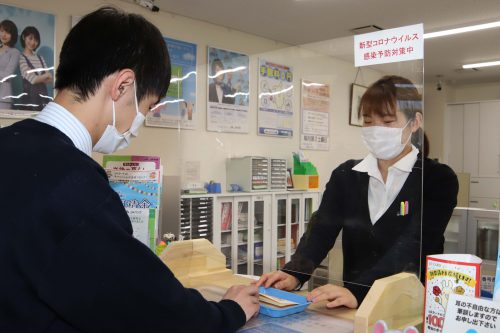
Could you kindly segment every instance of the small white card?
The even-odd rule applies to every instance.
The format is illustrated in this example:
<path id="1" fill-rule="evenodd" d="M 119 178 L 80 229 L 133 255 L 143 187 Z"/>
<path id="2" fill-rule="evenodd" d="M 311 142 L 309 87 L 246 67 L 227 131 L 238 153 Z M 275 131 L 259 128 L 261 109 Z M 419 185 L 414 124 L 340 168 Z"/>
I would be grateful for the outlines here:
<path id="1" fill-rule="evenodd" d="M 451 294 L 448 303 L 442 332 L 447 332 L 482 333 L 496 333 L 500 332 L 500 302 L 497 302 L 483 299 L 464 296 L 463 295 Z"/>

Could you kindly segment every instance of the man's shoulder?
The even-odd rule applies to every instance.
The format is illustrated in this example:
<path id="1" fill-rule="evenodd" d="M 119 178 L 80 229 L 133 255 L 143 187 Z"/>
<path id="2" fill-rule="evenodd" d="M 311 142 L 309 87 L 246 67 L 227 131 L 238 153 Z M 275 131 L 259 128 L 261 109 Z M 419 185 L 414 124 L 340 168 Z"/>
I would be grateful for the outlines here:
<path id="1" fill-rule="evenodd" d="M 45 174 L 61 175 L 70 173 L 95 174 L 101 177 L 105 174 L 100 165 L 91 158 L 77 148 L 76 148 L 71 139 L 57 129 L 51 126 L 32 119 L 26 119 L 5 128 L 0 129 L 0 155 L 9 156 L 20 168 L 25 169 L 44 171 Z"/>

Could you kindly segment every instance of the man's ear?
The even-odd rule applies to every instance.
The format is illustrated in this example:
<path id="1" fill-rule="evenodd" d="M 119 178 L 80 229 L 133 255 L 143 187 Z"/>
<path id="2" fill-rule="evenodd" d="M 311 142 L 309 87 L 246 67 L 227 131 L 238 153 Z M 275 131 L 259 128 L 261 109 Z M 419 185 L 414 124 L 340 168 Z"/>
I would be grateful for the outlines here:
<path id="1" fill-rule="evenodd" d="M 115 78 L 112 82 L 111 89 L 111 96 L 114 101 L 116 101 L 126 93 L 128 89 L 133 89 L 133 85 L 135 80 L 135 75 L 132 69 L 122 69 L 115 74 Z"/>

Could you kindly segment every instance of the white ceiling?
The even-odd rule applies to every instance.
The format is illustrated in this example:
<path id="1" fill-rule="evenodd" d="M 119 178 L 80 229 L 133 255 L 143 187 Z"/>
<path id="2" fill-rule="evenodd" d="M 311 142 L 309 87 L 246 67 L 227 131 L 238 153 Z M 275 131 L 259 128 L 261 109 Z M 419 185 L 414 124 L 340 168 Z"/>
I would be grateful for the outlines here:
<path id="1" fill-rule="evenodd" d="M 391 28 L 418 23 L 424 23 L 424 31 L 428 32 L 500 20 L 500 0 L 181 0 L 154 0 L 155 3 L 161 10 L 227 27 L 293 45 L 301 45 L 351 35 L 350 29 L 374 24 L 383 28 Z M 472 63 L 500 59 L 500 28 L 490 30 L 425 40 L 425 78 L 427 82 L 436 80 L 436 75 L 441 75 L 448 84 L 467 84 L 483 82 L 500 82 L 500 67 L 483 68 L 478 71 L 470 70 L 459 70 L 464 63 Z"/>

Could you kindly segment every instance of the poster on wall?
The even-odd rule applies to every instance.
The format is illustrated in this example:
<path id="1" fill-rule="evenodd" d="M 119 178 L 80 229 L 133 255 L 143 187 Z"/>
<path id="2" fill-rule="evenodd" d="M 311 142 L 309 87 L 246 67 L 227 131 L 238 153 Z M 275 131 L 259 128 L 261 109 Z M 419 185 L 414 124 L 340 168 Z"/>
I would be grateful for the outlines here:
<path id="1" fill-rule="evenodd" d="M 302 80 L 301 85 L 301 131 L 300 148 L 311 150 L 329 150 L 329 135 L 330 89 L 330 84 L 318 83 L 306 80 Z"/>
<path id="2" fill-rule="evenodd" d="M 241 133 L 248 133 L 249 129 L 249 63 L 249 59 L 248 55 L 226 50 L 210 47 L 208 47 L 208 53 L 207 116 L 207 130 L 211 131 Z"/>
<path id="3" fill-rule="evenodd" d="M 172 74 L 169 88 L 166 95 L 147 115 L 145 125 L 150 126 L 172 128 L 191 129 L 195 129 L 197 116 L 196 103 L 196 76 L 197 46 L 191 43 L 164 37 L 170 57 Z"/>
<path id="4" fill-rule="evenodd" d="M 261 135 L 281 137 L 293 137 L 293 71 L 292 67 L 268 61 L 264 59 L 259 59 L 259 96 L 258 123 L 258 134 Z"/>
<path id="5" fill-rule="evenodd" d="M 0 5 L 0 86 L 0 116 L 9 117 L 24 117 L 36 114 L 47 104 L 53 100 L 54 72 L 55 28 L 55 15 L 7 5 Z"/>

